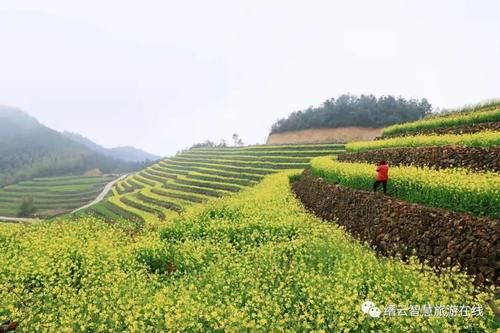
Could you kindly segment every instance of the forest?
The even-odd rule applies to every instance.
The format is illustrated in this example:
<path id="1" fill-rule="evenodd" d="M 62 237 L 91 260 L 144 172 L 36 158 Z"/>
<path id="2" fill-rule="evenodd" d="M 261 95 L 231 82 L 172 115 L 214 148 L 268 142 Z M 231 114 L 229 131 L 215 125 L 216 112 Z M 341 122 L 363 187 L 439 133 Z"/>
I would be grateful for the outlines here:
<path id="1" fill-rule="evenodd" d="M 337 99 L 333 98 L 326 100 L 320 107 L 310 107 L 305 110 L 297 111 L 292 113 L 286 118 L 282 118 L 272 125 L 271 134 L 299 130 L 317 128 L 332 128 L 350 126 L 373 127 L 381 127 L 399 123 L 418 120 L 431 113 L 433 109 L 427 99 L 406 99 L 402 97 L 386 96 L 382 96 L 378 98 L 373 95 L 355 95 L 345 94 L 338 97 Z"/>

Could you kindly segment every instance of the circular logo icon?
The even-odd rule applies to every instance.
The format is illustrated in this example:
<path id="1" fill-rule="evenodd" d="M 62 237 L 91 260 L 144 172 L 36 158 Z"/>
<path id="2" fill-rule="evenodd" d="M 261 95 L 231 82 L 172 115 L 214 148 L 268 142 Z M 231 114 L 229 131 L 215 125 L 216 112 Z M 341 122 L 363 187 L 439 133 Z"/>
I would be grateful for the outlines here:
<path id="1" fill-rule="evenodd" d="M 374 318 L 379 318 L 381 314 L 381 310 L 377 307 L 375 305 L 373 302 L 367 300 L 367 301 L 364 302 L 361 307 L 362 312 L 366 315 L 369 315 Z"/>

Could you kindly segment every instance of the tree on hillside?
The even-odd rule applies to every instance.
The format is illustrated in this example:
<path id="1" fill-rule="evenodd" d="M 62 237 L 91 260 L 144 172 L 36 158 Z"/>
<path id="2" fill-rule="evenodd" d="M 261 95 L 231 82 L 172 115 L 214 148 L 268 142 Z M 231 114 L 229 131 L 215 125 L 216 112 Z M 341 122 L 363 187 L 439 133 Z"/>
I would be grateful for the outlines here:
<path id="1" fill-rule="evenodd" d="M 193 144 L 189 149 L 196 148 L 222 148 L 227 147 L 227 144 L 225 140 L 221 138 L 218 144 L 210 140 L 205 140 L 204 142 L 198 143 Z"/>
<path id="2" fill-rule="evenodd" d="M 241 139 L 237 133 L 234 133 L 232 136 L 232 138 L 234 142 L 234 146 L 243 146 L 244 144 L 243 140 Z"/>
<path id="3" fill-rule="evenodd" d="M 27 217 L 33 215 L 36 210 L 34 204 L 32 195 L 28 197 L 24 198 L 23 199 L 20 204 L 18 212 L 18 216 L 21 217 Z"/>
<path id="4" fill-rule="evenodd" d="M 220 139 L 218 147 L 227 147 L 227 143 L 225 139 Z"/>
<path id="5" fill-rule="evenodd" d="M 291 113 L 288 118 L 282 118 L 272 125 L 271 133 L 276 133 L 314 128 L 331 128 L 349 126 L 376 127 L 382 127 L 397 123 L 417 120 L 422 118 L 432 112 L 432 106 L 425 98 L 420 100 L 414 99 L 405 99 L 401 97 L 387 96 L 382 96 L 378 98 L 372 95 L 364 95 L 358 96 L 346 94 L 340 96 L 336 99 L 332 98 L 326 101 L 320 106 L 315 108 L 313 107 Z"/>

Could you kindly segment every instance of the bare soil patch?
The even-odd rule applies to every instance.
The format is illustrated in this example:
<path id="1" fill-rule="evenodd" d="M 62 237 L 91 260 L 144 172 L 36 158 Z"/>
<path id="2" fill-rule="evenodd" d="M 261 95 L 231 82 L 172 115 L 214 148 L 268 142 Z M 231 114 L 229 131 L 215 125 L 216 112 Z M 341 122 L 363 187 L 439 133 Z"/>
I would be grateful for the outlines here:
<path id="1" fill-rule="evenodd" d="M 310 129 L 271 134 L 267 140 L 267 144 L 297 144 L 320 143 L 344 143 L 352 141 L 367 140 L 372 140 L 378 137 L 382 134 L 382 128 L 352 127 L 342 127 L 338 128 Z"/>

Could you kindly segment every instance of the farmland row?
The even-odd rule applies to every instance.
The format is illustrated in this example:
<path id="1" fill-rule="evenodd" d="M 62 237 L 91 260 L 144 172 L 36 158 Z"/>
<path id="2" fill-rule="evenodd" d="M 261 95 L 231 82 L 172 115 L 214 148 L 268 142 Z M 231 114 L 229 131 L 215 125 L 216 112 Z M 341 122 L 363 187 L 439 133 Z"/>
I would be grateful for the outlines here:
<path id="1" fill-rule="evenodd" d="M 113 180 L 113 176 L 97 177 L 64 176 L 64 177 L 36 178 L 32 180 L 19 183 L 14 185 L 10 185 L 0 189 L 0 215 L 9 216 L 14 216 L 19 214 L 22 201 L 32 200 L 32 208 L 28 211 L 22 212 L 28 214 L 33 214 L 41 216 L 64 213 L 92 201 L 99 192 L 104 188 L 105 184 Z"/>
<path id="2" fill-rule="evenodd" d="M 466 212 L 480 216 L 488 216 L 500 218 L 500 178 L 498 173 L 491 172 L 473 173 L 467 170 L 453 169 L 436 170 L 425 167 L 421 168 L 410 166 L 403 166 L 399 167 L 391 167 L 390 178 L 389 194 L 408 201 L 434 207 L 444 208 L 460 212 Z M 356 189 L 371 190 L 373 185 L 374 175 L 374 165 L 364 163 L 349 163 L 335 161 L 328 157 L 319 157 L 311 160 L 311 170 L 313 175 L 321 177 L 338 184 Z"/>
<path id="3" fill-rule="evenodd" d="M 487 108 L 483 110 L 471 112 L 453 113 L 441 116 L 425 118 L 421 120 L 413 122 L 393 125 L 388 127 L 383 130 L 383 136 L 388 136 L 403 135 L 416 132 L 423 130 L 428 130 L 446 128 L 452 128 L 457 126 L 495 122 L 500 122 L 500 105 L 496 105 L 493 109 Z"/>
<path id="4" fill-rule="evenodd" d="M 494 131 L 483 131 L 483 132 L 468 134 L 431 135 L 422 135 L 399 137 L 385 139 L 372 141 L 361 141 L 349 143 L 346 146 L 346 151 L 351 152 L 359 152 L 378 149 L 395 148 L 401 148 L 405 147 L 410 148 L 426 147 L 448 145 L 455 145 L 469 147 L 489 148 L 491 147 L 500 146 L 500 132 Z"/>

